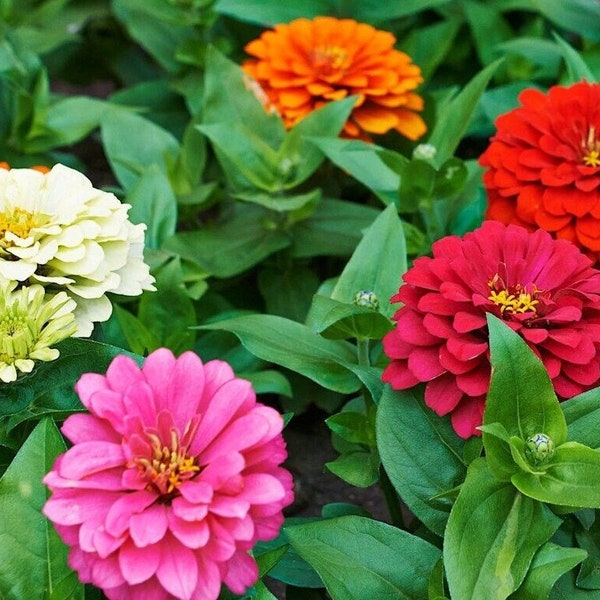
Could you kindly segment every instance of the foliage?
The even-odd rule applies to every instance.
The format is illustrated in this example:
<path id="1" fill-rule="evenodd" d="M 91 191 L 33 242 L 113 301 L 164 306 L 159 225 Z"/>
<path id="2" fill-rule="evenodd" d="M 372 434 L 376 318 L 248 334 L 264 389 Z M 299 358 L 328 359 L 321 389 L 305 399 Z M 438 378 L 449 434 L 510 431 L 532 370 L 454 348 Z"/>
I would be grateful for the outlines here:
<path id="1" fill-rule="evenodd" d="M 600 79 L 600 3 L 583 0 L 290 0 L 286 2 L 250 0 L 0 0 L 0 159 L 15 168 L 63 163 L 76 168 L 129 204 L 131 221 L 147 225 L 145 254 L 158 288 L 135 299 L 112 296 L 112 318 L 96 326 L 92 338 L 61 341 L 61 356 L 0 390 L 0 598 L 57 600 L 101 598 L 101 591 L 82 585 L 66 563 L 67 549 L 40 511 L 48 495 L 40 480 L 65 447 L 58 427 L 68 415 L 84 410 L 73 388 L 83 372 L 104 372 L 115 355 L 126 353 L 139 360 L 160 346 L 228 361 L 268 402 L 294 415 L 323 408 L 337 457 L 323 466 L 351 487 L 379 486 L 390 508 L 389 524 L 377 521 L 356 505 L 326 506 L 319 517 L 288 519 L 279 537 L 254 549 L 262 579 L 243 596 L 222 589 L 221 598 L 273 599 L 270 581 L 279 580 L 289 598 L 359 600 L 369 598 L 537 600 L 598 597 L 600 558 L 600 440 L 598 387 L 560 404 L 541 361 L 500 319 L 488 318 L 492 372 L 481 438 L 464 439 L 426 405 L 422 386 L 397 392 L 380 380 L 386 361 L 381 345 L 397 306 L 389 302 L 413 261 L 429 253 L 432 243 L 448 235 L 461 235 L 482 223 L 486 200 L 478 158 L 494 131 L 494 119 L 517 105 L 521 90 Z M 356 100 L 354 96 L 326 104 L 287 131 L 278 115 L 265 110 L 242 69 L 244 45 L 272 25 L 322 15 L 351 18 L 394 33 L 397 44 L 422 69 L 427 135 L 414 143 L 391 131 L 370 141 L 339 136 Z M 554 449 L 540 460 L 532 454 L 531 439 L 539 433 L 550 439 Z"/>

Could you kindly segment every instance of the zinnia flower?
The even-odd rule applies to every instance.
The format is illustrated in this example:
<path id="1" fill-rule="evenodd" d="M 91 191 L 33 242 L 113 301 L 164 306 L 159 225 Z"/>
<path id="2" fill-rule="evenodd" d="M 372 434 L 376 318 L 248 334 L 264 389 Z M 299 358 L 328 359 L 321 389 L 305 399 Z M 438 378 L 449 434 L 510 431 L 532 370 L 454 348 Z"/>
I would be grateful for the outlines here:
<path id="1" fill-rule="evenodd" d="M 600 84 L 591 84 L 584 81 L 568 87 L 554 86 L 546 93 L 533 89 L 524 90 L 519 97 L 521 106 L 499 117 L 496 122 L 497 132 L 479 162 L 488 169 L 484 174 L 484 182 L 489 197 L 488 218 L 524 226 L 531 230 L 539 227 L 551 233 L 553 237 L 571 240 L 595 261 L 600 260 Z"/>
<path id="2" fill-rule="evenodd" d="M 59 357 L 59 351 L 51 346 L 73 335 L 77 329 L 74 317 L 75 302 L 63 291 L 51 297 L 46 296 L 44 286 L 34 285 L 17 289 L 17 282 L 0 281 L 0 381 L 8 383 L 16 380 L 19 373 L 28 373 L 32 371 L 35 361 L 49 362 Z"/>
<path id="3" fill-rule="evenodd" d="M 404 284 L 390 301 L 404 304 L 394 315 L 397 325 L 383 340 L 385 353 L 392 359 L 382 377 L 396 389 L 405 389 L 425 382 L 425 403 L 440 415 L 450 414 L 454 430 L 464 438 L 479 434 L 477 428 L 481 423 L 490 377 L 489 346 L 486 313 L 491 313 L 502 319 L 517 332 L 541 359 L 560 399 L 569 398 L 592 387 L 600 378 L 600 271 L 592 267 L 590 260 L 567 240 L 553 240 L 548 233 L 539 229 L 532 233 L 519 226 L 487 221 L 479 228 L 461 238 L 450 236 L 433 243 L 433 257 L 419 257 L 404 276 Z"/>
<path id="4" fill-rule="evenodd" d="M 257 541 L 275 538 L 283 521 L 282 509 L 292 501 L 292 481 L 290 473 L 279 466 L 287 456 L 281 432 L 284 421 L 274 409 L 257 403 L 250 383 L 235 377 L 228 364 L 217 360 L 204 364 L 190 351 L 176 359 L 168 349 L 160 349 L 147 356 L 142 370 L 130 357 L 117 356 L 105 375 L 84 374 L 75 387 L 89 414 L 74 414 L 65 421 L 61 432 L 74 443 L 66 453 L 58 457 L 52 471 L 43 479 L 53 493 L 43 509 L 70 548 L 69 565 L 78 572 L 81 581 L 100 587 L 108 598 L 123 600 L 217 599 L 222 581 L 237 595 L 258 579 L 257 565 L 248 552 Z"/>
<path id="5" fill-rule="evenodd" d="M 75 316 L 79 327 L 76 335 L 87 336 L 92 332 L 93 322 L 108 320 L 113 307 L 105 294 L 109 292 L 126 295 L 139 295 L 144 290 L 154 289 L 148 266 L 143 262 L 144 224 L 134 225 L 127 218 L 129 205 L 123 204 L 112 194 L 96 189 L 83 174 L 62 165 L 56 165 L 46 174 L 34 169 L 0 169 L 0 278 L 22 282 L 38 283 L 54 291 L 64 290 L 77 302 Z"/>
<path id="6" fill-rule="evenodd" d="M 411 63 L 411 57 L 393 48 L 396 39 L 393 34 L 350 19 L 337 19 L 330 17 L 317 17 L 313 20 L 301 18 L 286 24 L 277 25 L 246 46 L 247 53 L 254 57 L 243 64 L 242 68 L 260 84 L 268 98 L 268 109 L 276 108 L 288 128 L 313 111 L 327 103 L 353 95 L 358 95 L 357 103 L 343 131 L 346 136 L 369 138 L 369 134 L 383 134 L 393 129 L 413 141 L 425 134 L 426 126 L 422 118 L 415 112 L 423 109 L 423 99 L 413 91 L 423 81 L 419 67 Z"/>

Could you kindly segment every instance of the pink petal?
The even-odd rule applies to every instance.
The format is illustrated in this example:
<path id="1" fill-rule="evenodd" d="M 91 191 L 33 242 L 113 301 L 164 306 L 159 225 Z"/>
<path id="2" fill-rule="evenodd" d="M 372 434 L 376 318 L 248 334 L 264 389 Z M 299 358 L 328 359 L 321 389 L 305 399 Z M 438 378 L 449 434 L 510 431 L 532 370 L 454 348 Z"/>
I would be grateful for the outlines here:
<path id="1" fill-rule="evenodd" d="M 86 413 L 77 413 L 69 416 L 62 425 L 61 431 L 69 440 L 75 444 L 85 441 L 90 441 L 92 440 L 119 443 L 120 437 L 110 425 L 105 421 L 101 420 L 94 416 Z"/>
<path id="2" fill-rule="evenodd" d="M 198 583 L 198 564 L 194 553 L 188 548 L 184 546 L 174 539 L 166 537 L 161 546 L 161 554 L 160 563 L 156 572 L 157 577 L 163 587 L 172 595 L 182 600 L 190 600 Z"/>
<path id="3" fill-rule="evenodd" d="M 118 556 L 119 565 L 124 578 L 128 584 L 133 585 L 141 583 L 147 580 L 155 574 L 159 564 L 161 555 L 161 550 L 160 545 L 155 544 L 142 548 L 136 547 L 133 543 L 129 542 L 124 544 L 119 551 Z"/>
<path id="4" fill-rule="evenodd" d="M 216 491 L 227 481 L 232 477 L 239 474 L 245 466 L 245 461 L 243 456 L 238 452 L 232 451 L 231 453 L 225 454 L 214 458 L 205 468 L 198 477 Z M 187 484 L 183 484 L 180 489 L 183 495 L 187 498 L 187 490 L 184 490 Z"/>
<path id="5" fill-rule="evenodd" d="M 133 492 L 120 496 L 111 507 L 106 516 L 105 525 L 108 532 L 115 536 L 119 536 L 126 532 L 129 528 L 132 515 L 143 511 L 156 501 L 157 497 L 154 493 L 143 490 Z"/>
<path id="6" fill-rule="evenodd" d="M 170 409 L 173 414 L 175 423 L 180 424 L 186 424 L 198 410 L 199 402 L 203 392 L 205 376 L 202 363 L 199 357 L 192 352 L 184 352 L 177 360 L 171 376 L 171 381 L 169 403 Z"/>
<path id="7" fill-rule="evenodd" d="M 157 411 L 164 409 L 170 410 L 172 408 L 170 404 L 170 391 L 172 376 L 172 372 L 175 367 L 176 359 L 171 351 L 165 348 L 160 348 L 147 356 L 142 367 L 142 372 L 144 377 L 154 392 Z"/>
<path id="8" fill-rule="evenodd" d="M 180 485 L 178 489 L 182 496 L 188 501 L 193 504 L 204 503 L 208 503 L 212 500 L 213 494 L 213 485 L 209 482 L 206 481 L 206 472 L 210 470 L 213 463 L 212 463 L 199 474 L 200 481 L 197 477 L 196 479 L 184 482 Z M 232 453 L 234 457 L 239 457 L 242 462 L 240 469 L 243 467 L 243 458 L 237 453 Z M 223 461 L 219 461 L 219 465 L 225 463 L 226 459 L 224 457 Z M 236 458 L 236 464 L 240 463 Z"/>
<path id="9" fill-rule="evenodd" d="M 164 536 L 168 528 L 167 509 L 165 504 L 155 503 L 141 512 L 133 514 L 130 519 L 129 528 L 129 532 L 133 541 L 137 547 L 144 547 L 159 542 Z"/>
<path id="10" fill-rule="evenodd" d="M 246 516 L 250 507 L 250 502 L 239 497 L 223 496 L 216 496 L 211 503 L 209 507 L 210 512 L 218 516 L 234 518 L 242 518 Z"/>
<path id="11" fill-rule="evenodd" d="M 200 548 L 206 545 L 210 536 L 210 530 L 208 524 L 204 521 L 187 521 L 176 516 L 174 512 L 169 512 L 169 530 L 183 545 L 189 548 L 194 549 Z"/>
<path id="12" fill-rule="evenodd" d="M 97 490 L 66 490 L 54 494 L 44 505 L 43 512 L 50 520 L 56 523 L 64 525 L 73 525 L 80 524 L 98 514 L 103 514 L 107 512 L 114 503 L 122 494 L 114 492 L 101 492 Z"/>
<path id="13" fill-rule="evenodd" d="M 243 594 L 246 589 L 257 581 L 259 574 L 256 562 L 245 552 L 237 552 L 230 560 L 227 564 L 227 571 L 223 582 L 236 594 Z"/>
<path id="14" fill-rule="evenodd" d="M 154 398 L 154 392 L 148 383 L 144 381 L 140 381 L 135 386 L 131 386 L 126 392 L 123 397 L 123 401 L 124 409 L 128 417 L 135 416 L 139 417 L 144 427 L 154 427 L 157 411 Z"/>
<path id="15" fill-rule="evenodd" d="M 216 563 L 208 559 L 198 558 L 198 576 L 199 584 L 194 591 L 190 600 L 215 600 L 219 595 L 221 587 L 221 573 Z"/>
<path id="16" fill-rule="evenodd" d="M 123 355 L 119 355 L 113 359 L 107 370 L 106 378 L 111 388 L 118 392 L 124 392 L 128 387 L 137 383 L 143 380 L 140 368 L 136 362 L 130 357 Z"/>
<path id="17" fill-rule="evenodd" d="M 253 504 L 263 504 L 280 500 L 284 497 L 285 491 L 281 482 L 274 476 L 264 473 L 255 473 L 244 476 L 244 487 L 239 497 L 247 500 Z"/>
<path id="18" fill-rule="evenodd" d="M 84 373 L 75 384 L 75 390 L 80 398 L 84 406 L 89 409 L 89 398 L 95 393 L 100 390 L 108 390 L 109 388 L 108 383 L 105 376 L 95 373 Z"/>
<path id="19" fill-rule="evenodd" d="M 80 479 L 89 475 L 105 469 L 109 469 L 124 465 L 125 460 L 121 446 L 115 443 L 90 441 L 91 442 L 80 442 L 68 450 L 65 454 L 60 466 L 60 473 L 62 477 L 73 479 Z"/>

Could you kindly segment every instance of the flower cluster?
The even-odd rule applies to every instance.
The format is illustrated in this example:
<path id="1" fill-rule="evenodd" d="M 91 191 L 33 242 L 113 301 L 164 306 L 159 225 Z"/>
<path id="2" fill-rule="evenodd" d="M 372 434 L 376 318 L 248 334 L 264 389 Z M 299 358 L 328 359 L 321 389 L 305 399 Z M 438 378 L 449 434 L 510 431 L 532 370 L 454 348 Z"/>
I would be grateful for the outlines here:
<path id="1" fill-rule="evenodd" d="M 416 140 L 426 132 L 426 125 L 417 111 L 423 110 L 423 100 L 414 91 L 423 80 L 418 66 L 412 64 L 410 56 L 393 48 L 396 38 L 390 33 L 350 19 L 338 19 L 322 16 L 312 20 L 301 18 L 267 31 L 246 46 L 246 52 L 253 57 L 241 66 L 261 87 L 266 97 L 264 102 L 268 110 L 277 110 L 287 127 L 291 127 L 308 114 L 327 103 L 353 95 L 357 96 L 357 102 L 343 130 L 344 136 L 370 139 L 370 134 L 382 134 L 395 130 L 411 140 Z"/>
<path id="2" fill-rule="evenodd" d="M 284 421 L 274 409 L 257 403 L 250 383 L 235 377 L 228 364 L 217 360 L 204 364 L 190 351 L 176 359 L 168 349 L 159 349 L 148 356 L 141 370 L 133 360 L 122 355 L 114 359 L 105 376 L 87 373 L 76 383 L 76 390 L 89 413 L 72 415 L 65 422 L 61 430 L 74 445 L 60 457 L 44 480 L 53 493 L 43 509 L 70 548 L 69 563 L 83 581 L 99 586 L 110 600 L 182 599 L 213 600 L 219 596 L 222 581 L 237 595 L 258 579 L 257 565 L 248 552 L 257 541 L 275 538 L 283 521 L 282 511 L 293 499 L 291 474 L 279 466 L 287 456 L 281 432 Z"/>
<path id="3" fill-rule="evenodd" d="M 519 97 L 521 106 L 499 117 L 496 122 L 497 131 L 489 146 L 480 158 L 480 164 L 485 167 L 484 182 L 489 197 L 488 218 L 521 225 L 531 230 L 541 228 L 549 232 L 555 237 L 569 240 L 578 246 L 595 261 L 600 260 L 600 84 L 582 81 L 569 87 L 554 86 L 546 93 L 533 89 L 524 90 Z"/>
<path id="4" fill-rule="evenodd" d="M 112 305 L 106 296 L 107 292 L 134 296 L 153 288 L 153 280 L 143 259 L 144 225 L 134 225 L 126 218 L 129 206 L 120 202 L 114 195 L 95 189 L 89 180 L 79 172 L 59 164 L 50 169 L 43 167 L 12 169 L 5 163 L 0 163 L 0 282 L 11 282 L 15 285 L 2 285 L 0 320 L 13 341 L 19 328 L 6 325 L 12 318 L 10 306 L 20 306 L 22 297 L 35 298 L 37 308 L 24 323 L 36 323 L 26 344 L 16 345 L 5 338 L 0 359 L 11 379 L 16 371 L 32 370 L 32 362 L 22 362 L 27 358 L 25 348 L 31 350 L 30 359 L 48 360 L 58 355 L 34 351 L 35 344 L 54 343 L 72 335 L 87 336 L 91 334 L 94 322 L 107 320 L 111 313 Z M 70 322 L 52 316 L 56 308 L 62 316 L 67 305 L 73 313 L 76 325 L 75 330 Z M 48 317 L 48 327 L 39 322 L 40 314 Z M 36 336 L 47 329 L 53 334 L 46 334 L 36 342 Z M 65 326 L 62 332 L 55 331 L 59 322 Z M 47 307 L 37 305 L 47 301 Z"/>
<path id="5" fill-rule="evenodd" d="M 600 380 L 600 273 L 577 247 L 565 240 L 556 240 L 540 228 L 532 233 L 519 226 L 486 221 L 480 228 L 462 237 L 450 236 L 437 241 L 432 247 L 433 257 L 419 257 L 404 276 L 404 284 L 391 301 L 403 303 L 394 316 L 397 325 L 383 340 L 385 352 L 391 359 L 382 378 L 396 389 L 405 389 L 424 382 L 426 404 L 440 415 L 450 414 L 454 429 L 462 438 L 477 435 L 481 423 L 490 377 L 489 347 L 486 313 L 491 313 L 502 319 L 525 340 L 541 359 L 559 397 L 565 400 L 590 388 Z"/>

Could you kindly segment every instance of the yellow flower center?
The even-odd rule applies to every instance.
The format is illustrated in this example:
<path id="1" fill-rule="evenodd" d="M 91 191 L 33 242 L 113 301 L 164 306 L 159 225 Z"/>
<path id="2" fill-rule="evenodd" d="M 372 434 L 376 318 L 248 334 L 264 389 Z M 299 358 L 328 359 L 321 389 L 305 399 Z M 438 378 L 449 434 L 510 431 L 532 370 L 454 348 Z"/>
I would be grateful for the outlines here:
<path id="1" fill-rule="evenodd" d="M 490 290 L 489 300 L 500 307 L 501 315 L 509 314 L 526 313 L 531 312 L 536 313 L 539 300 L 536 299 L 540 292 L 535 286 L 532 292 L 528 292 L 521 284 L 517 284 L 507 289 L 497 274 L 487 283 Z"/>
<path id="2" fill-rule="evenodd" d="M 12 241 L 6 239 L 8 231 L 14 235 L 22 239 L 26 239 L 29 235 L 32 229 L 42 224 L 42 220 L 40 216 L 18 207 L 9 212 L 0 212 L 0 248 L 6 248 L 14 245 Z"/>
<path id="3" fill-rule="evenodd" d="M 341 69 L 346 61 L 347 57 L 347 53 L 345 49 L 337 46 L 325 46 L 314 49 L 312 53 L 312 58 L 315 69 L 324 75 L 329 75 Z"/>
<path id="4" fill-rule="evenodd" d="M 595 126 L 590 126 L 587 139 L 582 141 L 582 148 L 584 153 L 582 158 L 584 165 L 592 167 L 600 167 L 600 139 L 596 139 L 596 130 Z"/>
<path id="5" fill-rule="evenodd" d="M 152 453 L 151 457 L 136 457 L 134 460 L 148 484 L 146 489 L 151 490 L 153 489 L 162 495 L 172 494 L 182 483 L 194 477 L 200 470 L 195 457 L 187 456 L 187 448 L 182 447 L 177 431 L 171 430 L 170 446 L 164 445 L 156 434 L 147 433 L 148 438 L 151 444 Z"/>

